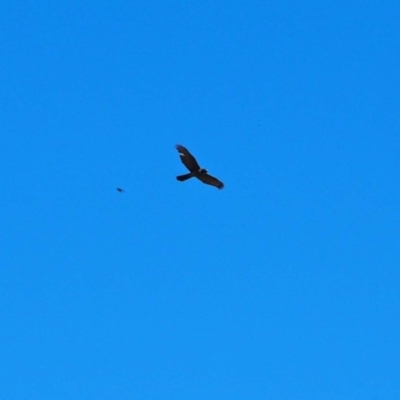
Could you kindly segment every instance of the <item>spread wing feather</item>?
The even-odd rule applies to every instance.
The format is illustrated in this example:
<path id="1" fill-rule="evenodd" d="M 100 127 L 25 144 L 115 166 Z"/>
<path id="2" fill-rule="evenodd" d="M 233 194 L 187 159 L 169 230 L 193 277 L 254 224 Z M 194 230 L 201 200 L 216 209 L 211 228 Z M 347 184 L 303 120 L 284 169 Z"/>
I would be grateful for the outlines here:
<path id="1" fill-rule="evenodd" d="M 200 167 L 194 156 L 183 146 L 178 144 L 177 146 L 176 144 L 176 149 L 178 150 L 180 158 L 182 162 L 190 172 L 199 171 Z"/>
<path id="2" fill-rule="evenodd" d="M 203 183 L 217 187 L 218 189 L 222 189 L 224 188 L 224 184 L 221 181 L 207 173 L 205 174 L 200 174 L 197 176 Z"/>

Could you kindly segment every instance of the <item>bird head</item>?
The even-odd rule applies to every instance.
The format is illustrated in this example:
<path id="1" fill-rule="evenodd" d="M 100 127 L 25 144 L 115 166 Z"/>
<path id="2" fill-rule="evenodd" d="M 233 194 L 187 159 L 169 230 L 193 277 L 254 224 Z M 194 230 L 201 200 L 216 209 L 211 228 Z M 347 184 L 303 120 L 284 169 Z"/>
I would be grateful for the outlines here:
<path id="1" fill-rule="evenodd" d="M 206 169 L 202 168 L 200 168 L 199 172 L 202 174 L 207 174 L 208 172 Z"/>

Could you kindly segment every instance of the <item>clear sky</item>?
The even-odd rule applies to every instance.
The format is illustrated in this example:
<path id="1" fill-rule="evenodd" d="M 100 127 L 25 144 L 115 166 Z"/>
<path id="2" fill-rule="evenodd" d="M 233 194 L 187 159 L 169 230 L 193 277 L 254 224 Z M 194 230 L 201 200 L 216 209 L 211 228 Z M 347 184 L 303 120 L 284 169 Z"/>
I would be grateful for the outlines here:
<path id="1" fill-rule="evenodd" d="M 400 192 L 399 188 L 400 120 L 400 1 L 190 0 L 178 1 L 21 1 L 0 2 L 1 91 L 0 104 L 0 398 L 5 400 L 140 399 L 398 400 L 400 396 Z M 179 142 L 193 152 L 200 164 L 227 185 L 222 191 L 195 180 L 180 183 L 174 177 L 186 172 L 174 147 Z"/>

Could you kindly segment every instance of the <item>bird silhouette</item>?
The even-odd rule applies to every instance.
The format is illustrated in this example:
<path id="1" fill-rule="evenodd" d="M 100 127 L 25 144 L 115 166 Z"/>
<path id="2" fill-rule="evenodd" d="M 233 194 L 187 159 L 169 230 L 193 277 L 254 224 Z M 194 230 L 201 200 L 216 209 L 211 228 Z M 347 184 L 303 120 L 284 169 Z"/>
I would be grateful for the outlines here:
<path id="1" fill-rule="evenodd" d="M 186 174 L 177 176 L 176 179 L 182 182 L 193 177 L 197 178 L 203 183 L 217 187 L 219 189 L 224 189 L 224 184 L 220 180 L 208 174 L 208 171 L 200 166 L 195 158 L 184 146 L 180 145 L 176 145 L 181 161 L 190 172 Z"/>

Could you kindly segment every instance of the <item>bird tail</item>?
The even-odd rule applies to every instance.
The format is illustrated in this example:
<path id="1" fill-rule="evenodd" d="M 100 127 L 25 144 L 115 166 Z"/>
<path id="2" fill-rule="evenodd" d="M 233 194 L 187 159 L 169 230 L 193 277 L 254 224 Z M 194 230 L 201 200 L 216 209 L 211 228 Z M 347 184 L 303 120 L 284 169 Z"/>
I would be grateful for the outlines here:
<path id="1" fill-rule="evenodd" d="M 186 180 L 191 178 L 193 176 L 192 173 L 188 173 L 188 174 L 181 175 L 176 177 L 176 179 L 182 182 Z"/>

